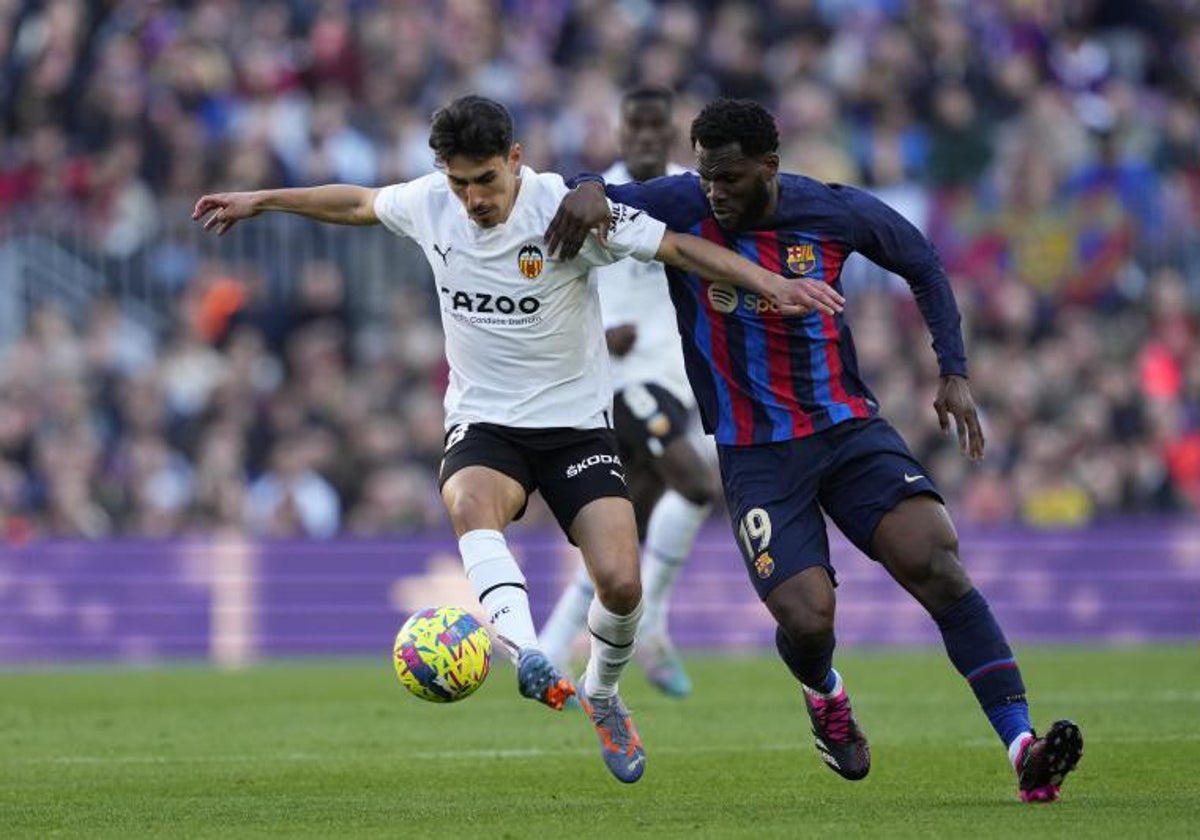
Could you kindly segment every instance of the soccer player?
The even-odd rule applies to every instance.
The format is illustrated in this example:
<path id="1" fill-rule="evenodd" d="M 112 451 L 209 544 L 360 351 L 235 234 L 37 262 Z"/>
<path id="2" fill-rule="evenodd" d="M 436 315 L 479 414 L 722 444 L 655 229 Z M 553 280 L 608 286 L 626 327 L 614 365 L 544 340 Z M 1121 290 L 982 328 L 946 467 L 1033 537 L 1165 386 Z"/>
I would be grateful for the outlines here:
<path id="1" fill-rule="evenodd" d="M 878 415 L 878 405 L 858 373 L 851 333 L 842 315 L 788 316 L 711 277 L 671 267 L 667 268 L 690 380 L 707 430 L 716 436 L 725 495 L 750 578 L 777 623 L 776 642 L 780 656 L 802 686 L 817 748 L 831 769 L 848 779 L 862 779 L 871 768 L 868 743 L 852 712 L 841 674 L 833 668 L 835 583 L 822 511 L 865 553 L 881 564 L 931 615 L 942 635 L 950 660 L 967 681 L 1006 749 L 1024 802 L 1055 801 L 1062 781 L 1082 755 L 1082 735 L 1073 721 L 1059 720 L 1040 738 L 1033 731 L 1021 673 L 999 624 L 959 561 L 957 535 L 934 482 L 890 425 Z M 932 336 L 941 376 L 934 407 L 944 432 L 954 420 L 961 452 L 975 460 L 983 457 L 984 441 L 970 388 L 958 309 L 948 280 L 931 244 L 895 211 L 861 190 L 779 172 L 778 132 L 771 113 L 754 101 L 721 99 L 706 105 L 690 127 L 699 173 L 606 187 L 611 199 L 649 212 L 673 230 L 695 232 L 791 277 L 816 279 L 837 287 L 844 259 L 854 250 L 907 279 Z M 604 220 L 608 205 L 602 184 L 582 182 L 566 199 L 546 233 L 551 253 L 570 254 L 581 232 Z"/>
<path id="2" fill-rule="evenodd" d="M 669 696 L 684 697 L 691 692 L 691 682 L 668 633 L 668 608 L 672 588 L 718 492 L 716 474 L 689 430 L 696 403 L 688 382 L 662 263 L 627 260 L 596 270 L 601 308 L 614 379 L 614 428 L 642 538 L 641 573 L 644 607 L 635 654 L 652 685 Z M 618 137 L 622 158 L 603 174 L 608 182 L 642 181 L 687 170 L 668 161 L 678 133 L 672 121 L 674 93 L 665 87 L 643 86 L 626 91 L 621 102 Z M 572 643 L 585 624 L 593 589 L 585 567 L 581 567 L 561 596 L 540 634 L 544 652 L 556 663 L 567 661 Z"/>
<path id="3" fill-rule="evenodd" d="M 530 614 L 525 580 L 505 542 L 503 528 L 523 514 L 529 494 L 539 488 L 564 531 L 580 548 L 597 589 L 588 614 L 593 653 L 578 686 L 579 699 L 596 728 L 606 766 L 621 782 L 637 781 L 646 763 L 642 744 L 617 691 L 617 679 L 630 656 L 642 608 L 635 524 L 608 421 L 612 392 L 591 268 L 628 256 L 659 260 L 749 286 L 787 306 L 839 309 L 840 297 L 810 284 L 802 288 L 698 238 L 675 235 L 642 211 L 611 206 L 606 248 L 595 236 L 571 260 L 548 257 L 541 248 L 542 233 L 567 189 L 559 176 L 523 168 L 509 113 L 502 105 L 482 97 L 466 95 L 438 111 L 432 118 L 430 144 L 443 172 L 377 189 L 342 184 L 208 195 L 198 200 L 192 216 L 222 234 L 238 222 L 270 210 L 289 212 L 326 222 L 355 225 L 384 223 L 392 232 L 418 241 L 432 267 L 440 301 L 451 380 L 445 397 L 447 433 L 440 482 L 467 575 L 497 634 L 516 659 L 520 693 L 558 710 L 576 690 L 541 652 Z"/>

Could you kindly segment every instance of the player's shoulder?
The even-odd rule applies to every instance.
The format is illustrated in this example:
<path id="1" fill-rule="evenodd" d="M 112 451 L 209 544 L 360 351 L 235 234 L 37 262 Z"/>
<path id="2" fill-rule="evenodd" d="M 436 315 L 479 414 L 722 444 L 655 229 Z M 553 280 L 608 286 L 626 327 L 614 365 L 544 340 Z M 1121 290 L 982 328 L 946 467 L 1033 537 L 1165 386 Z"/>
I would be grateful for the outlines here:
<path id="1" fill-rule="evenodd" d="M 451 195 L 445 175 L 440 172 L 433 172 L 407 181 L 390 184 L 380 188 L 379 192 L 380 196 L 390 200 L 396 200 L 406 202 L 410 204 L 443 200 Z"/>
<path id="2" fill-rule="evenodd" d="M 869 198 L 869 194 L 857 187 L 834 182 L 827 182 L 794 173 L 781 173 L 780 177 L 782 210 L 786 211 L 828 214 L 851 214 L 864 198 Z"/>
<path id="3" fill-rule="evenodd" d="M 682 196 L 696 194 L 703 194 L 698 175 L 688 170 L 684 170 L 677 172 L 669 172 L 665 175 L 642 182 L 646 187 L 665 194 L 676 194 Z"/>
<path id="4" fill-rule="evenodd" d="M 540 215 L 548 213 L 552 218 L 562 198 L 570 192 L 561 174 L 550 172 L 539 172 L 529 167 L 522 167 L 520 175 L 521 183 L 522 203 Z"/>
<path id="5" fill-rule="evenodd" d="M 444 172 L 435 171 L 396 185 L 416 193 L 449 193 L 448 181 Z"/>

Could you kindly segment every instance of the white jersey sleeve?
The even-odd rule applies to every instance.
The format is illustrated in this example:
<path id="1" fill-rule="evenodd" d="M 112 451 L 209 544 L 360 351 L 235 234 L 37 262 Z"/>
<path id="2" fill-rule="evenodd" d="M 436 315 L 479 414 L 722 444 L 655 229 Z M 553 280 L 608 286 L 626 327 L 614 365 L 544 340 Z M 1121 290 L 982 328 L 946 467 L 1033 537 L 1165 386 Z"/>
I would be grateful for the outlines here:
<path id="1" fill-rule="evenodd" d="M 596 234 L 590 234 L 578 256 L 591 267 L 607 266 L 627 257 L 643 262 L 653 261 L 666 233 L 666 225 L 643 211 L 610 201 L 610 221 L 606 244 L 602 246 Z"/>
<path id="2" fill-rule="evenodd" d="M 398 235 L 417 240 L 421 239 L 429 217 L 429 200 L 431 190 L 446 178 L 442 173 L 432 173 L 412 181 L 385 186 L 378 191 L 374 205 L 376 216 L 389 230 Z"/>

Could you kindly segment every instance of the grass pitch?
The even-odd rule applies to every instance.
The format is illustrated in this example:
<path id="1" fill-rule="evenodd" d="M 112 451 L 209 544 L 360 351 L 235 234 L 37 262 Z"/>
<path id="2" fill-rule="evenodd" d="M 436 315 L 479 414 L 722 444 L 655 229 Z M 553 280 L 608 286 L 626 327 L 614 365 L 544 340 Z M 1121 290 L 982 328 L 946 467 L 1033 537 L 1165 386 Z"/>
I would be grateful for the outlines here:
<path id="1" fill-rule="evenodd" d="M 826 769 L 812 748 L 799 691 L 781 665 L 767 657 L 689 659 L 697 691 L 688 701 L 674 701 L 655 695 L 636 671 L 623 680 L 623 690 L 646 744 L 648 765 L 641 783 L 621 786 L 603 768 L 591 728 L 579 710 L 555 714 L 517 696 L 512 668 L 499 665 L 479 693 L 459 704 L 438 707 L 409 697 L 394 679 L 389 660 L 276 664 L 229 674 L 191 666 L 157 670 L 0 674 L 0 837 L 242 837 L 262 835 L 320 837 L 925 837 L 1195 837 L 1200 816 L 1200 654 L 1193 646 L 1120 650 L 1032 649 L 1019 651 L 1038 726 L 1068 715 L 1084 728 L 1085 756 L 1056 805 L 1021 805 L 1004 754 L 965 685 L 938 652 L 845 653 L 838 658 L 860 720 L 871 739 L 875 765 L 866 781 L 847 783 Z"/>

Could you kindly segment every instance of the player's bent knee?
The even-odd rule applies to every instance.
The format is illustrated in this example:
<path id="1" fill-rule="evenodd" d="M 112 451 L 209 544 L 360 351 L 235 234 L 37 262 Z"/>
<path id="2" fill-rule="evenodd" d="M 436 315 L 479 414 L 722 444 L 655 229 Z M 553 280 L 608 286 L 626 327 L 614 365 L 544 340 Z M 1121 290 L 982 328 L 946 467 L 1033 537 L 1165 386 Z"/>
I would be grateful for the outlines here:
<path id="1" fill-rule="evenodd" d="M 784 610 L 776 614 L 777 622 L 797 648 L 818 647 L 825 643 L 834 631 L 834 610 L 831 604 L 828 608 Z"/>
<path id="2" fill-rule="evenodd" d="M 597 597 L 605 608 L 619 615 L 627 615 L 635 609 L 642 598 L 642 591 L 640 579 L 635 573 L 632 577 L 625 575 L 613 575 L 599 578 L 595 581 Z"/>
<path id="3" fill-rule="evenodd" d="M 962 568 L 958 558 L 958 538 L 953 532 L 934 534 L 928 539 L 915 541 L 911 544 L 892 552 L 887 565 L 906 582 L 915 585 L 925 584 L 955 578 L 963 574 Z"/>
<path id="4" fill-rule="evenodd" d="M 461 533 L 482 528 L 501 530 L 507 523 L 503 511 L 504 507 L 503 500 L 467 487 L 448 494 L 443 499 L 455 531 Z"/>
<path id="5" fill-rule="evenodd" d="M 766 605 L 778 624 L 793 642 L 800 645 L 802 640 L 815 640 L 833 633 L 836 608 L 836 598 L 827 578 L 820 578 L 826 574 L 825 569 L 815 569 L 796 576 L 775 589 L 766 599 Z"/>
<path id="6" fill-rule="evenodd" d="M 832 643 L 834 632 L 832 617 L 826 622 L 803 621 L 797 626 L 790 626 L 780 625 L 793 649 L 800 653 L 805 654 L 827 650 Z"/>
<path id="7" fill-rule="evenodd" d="M 715 503 L 718 498 L 720 492 L 716 484 L 706 475 L 698 475 L 683 482 L 676 489 L 678 493 L 691 503 L 698 506 L 709 506 Z"/>

